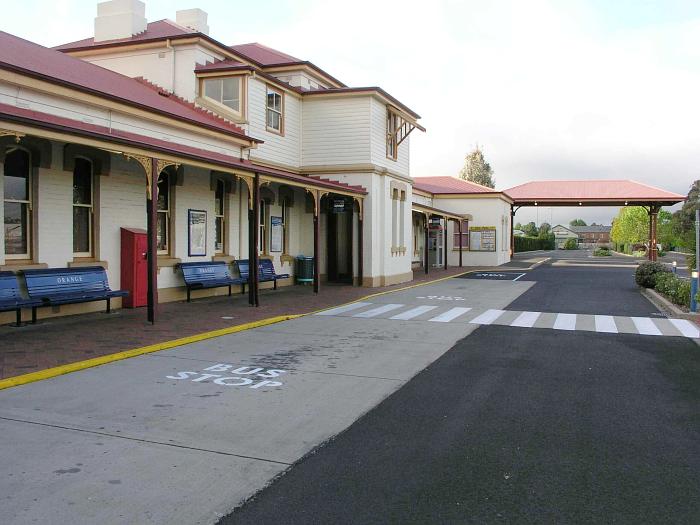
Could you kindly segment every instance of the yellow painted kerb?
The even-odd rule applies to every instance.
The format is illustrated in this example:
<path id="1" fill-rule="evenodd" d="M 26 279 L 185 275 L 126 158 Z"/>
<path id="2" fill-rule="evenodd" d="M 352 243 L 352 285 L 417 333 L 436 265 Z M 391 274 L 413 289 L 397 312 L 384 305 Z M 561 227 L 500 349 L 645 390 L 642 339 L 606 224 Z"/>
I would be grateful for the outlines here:
<path id="1" fill-rule="evenodd" d="M 109 363 L 192 343 L 268 325 L 296 318 L 302 316 L 298 314 L 273 317 L 227 328 L 212 331 L 125 351 L 43 370 L 10 378 L 0 380 L 0 390 L 30 383 L 94 367 Z"/>

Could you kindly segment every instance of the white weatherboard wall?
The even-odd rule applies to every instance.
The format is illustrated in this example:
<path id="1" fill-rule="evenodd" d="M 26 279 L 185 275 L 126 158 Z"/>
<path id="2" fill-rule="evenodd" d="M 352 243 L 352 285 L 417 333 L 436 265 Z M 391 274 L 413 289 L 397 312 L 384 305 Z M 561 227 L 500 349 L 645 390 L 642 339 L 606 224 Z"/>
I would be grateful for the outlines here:
<path id="1" fill-rule="evenodd" d="M 287 93 L 284 94 L 284 119 L 283 134 L 267 130 L 266 123 L 266 106 L 267 84 L 255 78 L 248 78 L 248 134 L 264 141 L 250 155 L 251 160 L 259 159 L 280 165 L 298 168 L 301 164 L 301 129 L 302 103 L 301 99 Z"/>
<path id="2" fill-rule="evenodd" d="M 496 252 L 475 252 L 463 250 L 463 265 L 468 266 L 496 266 L 510 262 L 510 204 L 501 198 L 497 197 L 488 198 L 458 198 L 446 199 L 440 198 L 435 200 L 436 207 L 458 214 L 472 214 L 473 220 L 469 221 L 469 227 L 488 226 L 496 227 Z M 448 266 L 455 266 L 459 265 L 459 252 L 453 249 L 453 234 L 457 231 L 455 221 L 449 221 L 448 230 Z"/>
<path id="3" fill-rule="evenodd" d="M 311 97 L 304 100 L 302 123 L 302 166 L 317 166 L 367 164 L 371 163 L 370 128 L 370 97 L 315 98 Z"/>

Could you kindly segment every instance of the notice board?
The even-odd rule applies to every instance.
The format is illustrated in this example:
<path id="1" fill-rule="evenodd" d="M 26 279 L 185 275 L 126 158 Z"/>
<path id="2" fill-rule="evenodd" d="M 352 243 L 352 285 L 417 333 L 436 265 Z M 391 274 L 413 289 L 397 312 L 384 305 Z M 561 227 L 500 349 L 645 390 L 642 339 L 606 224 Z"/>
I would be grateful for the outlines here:
<path id="1" fill-rule="evenodd" d="M 492 252 L 496 251 L 496 226 L 478 226 L 478 227 L 469 227 L 469 241 L 470 245 L 469 247 L 470 251 Z"/>

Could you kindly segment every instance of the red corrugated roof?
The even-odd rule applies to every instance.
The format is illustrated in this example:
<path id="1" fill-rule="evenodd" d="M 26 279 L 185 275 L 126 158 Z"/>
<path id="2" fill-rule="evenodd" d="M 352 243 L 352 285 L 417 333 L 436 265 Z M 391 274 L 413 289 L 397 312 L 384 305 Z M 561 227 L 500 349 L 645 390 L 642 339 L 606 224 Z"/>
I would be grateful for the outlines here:
<path id="1" fill-rule="evenodd" d="M 275 64 L 291 64 L 304 62 L 297 58 L 259 43 L 248 43 L 246 44 L 233 45 L 229 47 L 237 53 L 246 57 L 264 66 Z"/>
<path id="2" fill-rule="evenodd" d="M 251 70 L 255 69 L 251 66 L 235 60 L 218 60 L 220 61 L 211 62 L 204 65 L 199 65 L 195 68 L 195 72 L 221 71 L 230 70 L 235 70 L 246 69 Z"/>
<path id="3" fill-rule="evenodd" d="M 115 144 L 149 148 L 157 152 L 162 152 L 204 161 L 220 166 L 268 175 L 330 189 L 342 190 L 359 194 L 368 193 L 363 187 L 324 179 L 312 179 L 307 176 L 258 165 L 249 161 L 228 155 L 179 144 L 164 140 L 57 116 L 0 103 L 0 119 L 31 125 L 43 129 L 62 131 L 85 137 L 100 138 Z"/>
<path id="4" fill-rule="evenodd" d="M 670 192 L 631 180 L 548 180 L 544 181 L 534 181 L 519 185 L 503 191 L 517 202 L 551 202 L 555 201 L 568 202 L 596 203 L 600 201 L 624 203 L 624 201 L 635 202 L 643 201 L 678 202 L 685 200 L 685 196 Z"/>
<path id="5" fill-rule="evenodd" d="M 458 178 L 447 176 L 436 176 L 434 177 L 413 177 L 414 187 L 420 190 L 435 194 L 467 194 L 474 193 L 478 194 L 489 193 L 500 193 L 497 190 Z"/>
<path id="6" fill-rule="evenodd" d="M 95 42 L 93 37 L 88 38 L 60 45 L 52 49 L 65 51 L 110 44 L 138 42 L 146 40 L 170 38 L 185 35 L 196 35 L 197 32 L 189 28 L 181 26 L 170 20 L 165 19 L 148 23 L 146 30 L 138 34 L 128 38 L 110 40 Z"/>
<path id="7" fill-rule="evenodd" d="M 249 140 L 254 140 L 246 135 L 243 129 L 231 123 L 163 91 L 155 90 L 139 81 L 28 41 L 0 31 L 0 67 L 68 86 L 83 91 L 161 114 L 197 125 Z"/>

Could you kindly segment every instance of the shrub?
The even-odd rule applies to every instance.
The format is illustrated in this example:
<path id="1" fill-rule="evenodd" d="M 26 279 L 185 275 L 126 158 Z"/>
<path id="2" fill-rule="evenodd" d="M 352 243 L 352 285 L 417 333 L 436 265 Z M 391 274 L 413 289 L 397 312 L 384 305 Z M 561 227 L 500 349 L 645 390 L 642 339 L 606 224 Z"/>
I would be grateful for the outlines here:
<path id="1" fill-rule="evenodd" d="M 645 261 L 639 264 L 635 273 L 635 280 L 638 285 L 647 288 L 654 288 L 657 274 L 664 273 L 669 273 L 672 271 L 665 265 L 658 262 Z"/>
<path id="2" fill-rule="evenodd" d="M 573 238 L 568 238 L 564 245 L 564 249 L 569 250 L 574 250 L 578 249 L 578 245 L 577 240 Z"/>
<path id="3" fill-rule="evenodd" d="M 554 249 L 554 241 L 550 239 L 544 239 L 540 238 L 516 236 L 514 237 L 515 245 L 515 252 L 520 252 L 538 250 L 549 250 Z"/>
<path id="4" fill-rule="evenodd" d="M 656 291 L 665 295 L 674 303 L 682 306 L 689 307 L 690 305 L 691 283 L 687 280 L 679 278 L 674 274 L 670 273 L 660 273 L 656 275 L 656 282 L 655 287 Z"/>
<path id="5" fill-rule="evenodd" d="M 610 256 L 612 255 L 609 249 L 601 247 L 602 248 L 597 248 L 593 253 L 594 256 Z"/>

